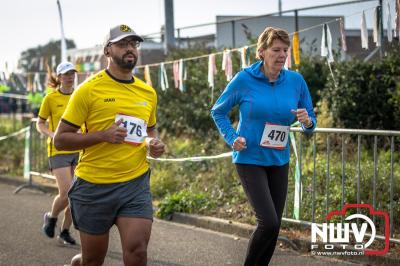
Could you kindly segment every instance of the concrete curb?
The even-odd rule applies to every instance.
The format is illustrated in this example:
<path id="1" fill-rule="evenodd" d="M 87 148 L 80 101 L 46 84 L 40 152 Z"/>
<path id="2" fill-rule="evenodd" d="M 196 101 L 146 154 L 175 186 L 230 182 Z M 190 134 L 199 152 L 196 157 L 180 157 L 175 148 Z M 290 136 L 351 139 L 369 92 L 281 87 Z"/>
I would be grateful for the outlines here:
<path id="1" fill-rule="evenodd" d="M 256 227 L 254 226 L 226 220 L 218 218 L 203 216 L 192 214 L 178 213 L 174 213 L 171 220 L 178 223 L 189 224 L 195 226 L 212 230 L 229 234 L 233 234 L 242 237 L 249 238 Z"/>
<path id="2" fill-rule="evenodd" d="M 1 176 L 0 174 L 0 182 L 11 185 L 18 186 L 26 184 L 26 181 L 22 179 L 18 178 L 14 178 L 6 176 Z"/>
<path id="3" fill-rule="evenodd" d="M 0 182 L 18 187 L 16 190 L 21 187 L 24 186 L 27 188 L 39 189 L 39 191 L 41 191 L 45 193 L 49 193 L 54 194 L 58 193 L 58 190 L 56 186 L 53 186 L 42 184 L 33 183 L 32 186 L 33 187 L 29 187 L 27 180 L 20 178 L 15 177 L 3 176 L 0 175 Z"/>
<path id="4" fill-rule="evenodd" d="M 213 217 L 194 215 L 196 214 L 174 213 L 171 218 L 171 221 L 195 226 L 216 231 L 235 235 L 240 237 L 249 238 L 256 227 L 253 225 L 245 224 L 228 220 Z M 278 241 L 280 241 L 292 247 L 293 249 L 302 251 L 307 252 L 308 250 L 306 247 L 306 241 L 301 240 L 297 239 L 293 240 L 290 240 L 289 236 L 285 234 L 281 231 Z"/>

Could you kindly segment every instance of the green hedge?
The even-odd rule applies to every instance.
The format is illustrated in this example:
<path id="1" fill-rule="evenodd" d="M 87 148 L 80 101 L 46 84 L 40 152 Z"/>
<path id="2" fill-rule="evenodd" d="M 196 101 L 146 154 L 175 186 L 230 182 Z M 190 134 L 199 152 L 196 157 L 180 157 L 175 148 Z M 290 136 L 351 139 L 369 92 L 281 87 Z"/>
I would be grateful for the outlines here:
<path id="1" fill-rule="evenodd" d="M 400 62 L 400 50 L 398 44 L 390 49 L 386 56 L 379 60 L 365 63 L 360 61 L 348 61 L 334 64 L 334 74 L 336 81 L 336 86 L 329 75 L 327 85 L 323 92 L 323 98 L 327 100 L 331 111 L 335 120 L 336 125 L 346 128 L 400 130 L 400 89 L 399 84 Z"/>

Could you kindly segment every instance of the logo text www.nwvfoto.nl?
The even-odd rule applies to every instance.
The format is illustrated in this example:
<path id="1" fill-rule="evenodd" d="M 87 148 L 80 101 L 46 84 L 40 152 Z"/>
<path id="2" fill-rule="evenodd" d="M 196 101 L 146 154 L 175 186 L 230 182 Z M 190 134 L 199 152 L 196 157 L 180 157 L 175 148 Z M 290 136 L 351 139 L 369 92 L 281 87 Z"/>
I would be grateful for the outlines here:
<path id="1" fill-rule="evenodd" d="M 368 204 L 345 204 L 341 211 L 333 211 L 328 214 L 326 218 L 327 221 L 331 220 L 333 216 L 343 216 L 345 218 L 343 223 L 335 223 L 331 222 L 322 224 L 321 229 L 316 223 L 312 223 L 311 228 L 311 253 L 314 255 L 385 255 L 389 250 L 389 242 L 390 238 L 389 225 L 389 216 L 387 212 L 374 210 L 372 206 Z M 376 228 L 374 223 L 370 217 L 374 217 L 374 216 L 383 220 L 385 233 L 384 245 L 384 249 L 368 249 L 374 242 L 376 238 Z M 352 209 L 360 209 L 363 208 L 369 210 L 369 214 L 367 215 L 357 213 L 346 217 L 347 210 Z M 355 244 L 351 243 L 350 235 L 354 238 Z M 355 218 L 362 222 L 360 223 L 354 222 Z M 318 241 L 317 236 L 322 240 Z M 370 232 L 367 235 L 367 230 Z"/>

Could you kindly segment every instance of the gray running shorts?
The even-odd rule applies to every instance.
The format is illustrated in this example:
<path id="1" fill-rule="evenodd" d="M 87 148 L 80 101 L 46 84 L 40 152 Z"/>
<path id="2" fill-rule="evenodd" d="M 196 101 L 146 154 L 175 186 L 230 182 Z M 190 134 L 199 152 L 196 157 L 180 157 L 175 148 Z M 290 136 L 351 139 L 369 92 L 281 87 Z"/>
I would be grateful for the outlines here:
<path id="1" fill-rule="evenodd" d="M 49 169 L 51 170 L 65 167 L 76 166 L 79 160 L 79 151 L 78 153 L 66 154 L 62 154 L 56 155 L 49 157 Z"/>
<path id="2" fill-rule="evenodd" d="M 116 217 L 128 217 L 143 218 L 153 220 L 152 196 L 150 190 L 150 170 L 138 177 L 126 182 L 110 184 L 96 184 L 90 183 L 78 177 L 75 176 L 73 184 L 68 193 L 71 211 L 74 227 L 78 230 L 89 234 L 98 235 L 107 233 L 116 221 Z"/>

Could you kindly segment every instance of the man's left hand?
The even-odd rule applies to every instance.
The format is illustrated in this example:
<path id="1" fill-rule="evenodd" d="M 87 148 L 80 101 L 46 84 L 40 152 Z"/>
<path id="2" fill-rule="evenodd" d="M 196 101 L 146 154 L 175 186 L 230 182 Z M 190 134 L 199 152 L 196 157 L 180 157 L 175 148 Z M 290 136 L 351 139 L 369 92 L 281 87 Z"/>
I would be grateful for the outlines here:
<path id="1" fill-rule="evenodd" d="M 161 156 L 165 151 L 165 145 L 160 139 L 154 138 L 152 138 L 148 141 L 146 141 L 148 149 L 149 149 L 149 155 L 154 158 L 157 158 Z"/>

